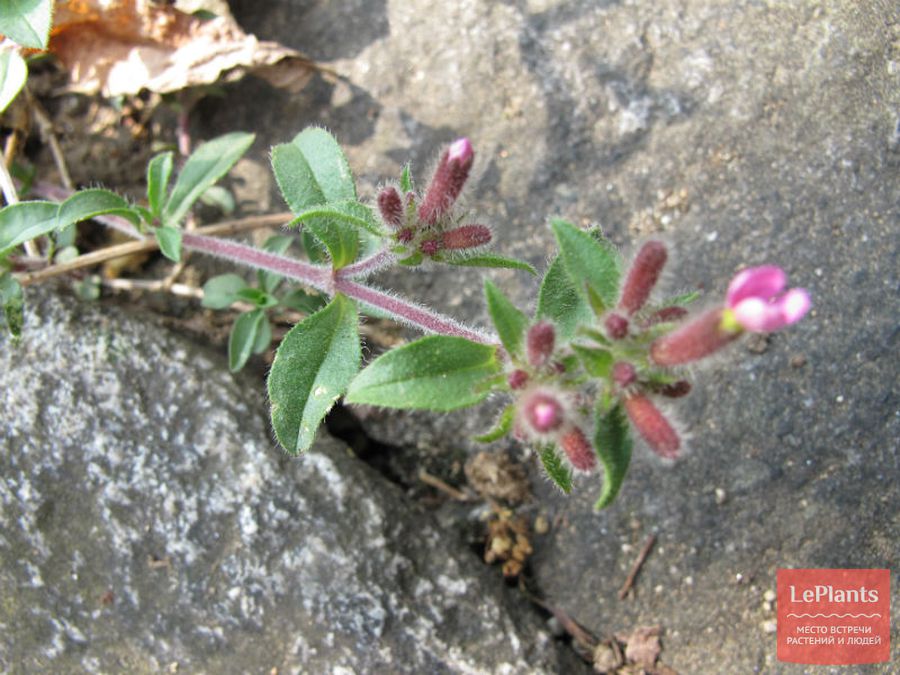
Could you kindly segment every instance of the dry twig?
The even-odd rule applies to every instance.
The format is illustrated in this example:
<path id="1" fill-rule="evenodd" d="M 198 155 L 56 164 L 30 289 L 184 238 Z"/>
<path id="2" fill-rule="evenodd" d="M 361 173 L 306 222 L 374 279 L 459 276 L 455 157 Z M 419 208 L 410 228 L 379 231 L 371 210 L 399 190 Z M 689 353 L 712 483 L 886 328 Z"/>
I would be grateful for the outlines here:
<path id="1" fill-rule="evenodd" d="M 633 565 L 625 582 L 619 591 L 618 596 L 620 600 L 624 599 L 632 588 L 639 572 L 650 552 L 654 544 L 656 539 L 655 535 L 651 534 L 646 541 Z"/>

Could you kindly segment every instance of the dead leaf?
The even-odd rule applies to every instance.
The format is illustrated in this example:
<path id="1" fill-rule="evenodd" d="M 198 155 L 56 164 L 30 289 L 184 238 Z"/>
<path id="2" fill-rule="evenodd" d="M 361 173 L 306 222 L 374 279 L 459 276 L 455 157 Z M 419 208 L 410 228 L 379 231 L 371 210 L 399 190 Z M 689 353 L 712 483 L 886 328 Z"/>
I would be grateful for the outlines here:
<path id="1" fill-rule="evenodd" d="M 262 41 L 244 32 L 229 14 L 206 20 L 150 0 L 57 0 L 50 47 L 71 73 L 71 86 L 74 91 L 89 94 L 100 92 L 106 96 L 133 95 L 144 89 L 159 93 L 178 91 L 185 88 L 238 79 L 251 72 L 270 81 L 276 86 L 296 92 L 304 86 L 317 68 L 313 62 L 299 52 L 270 41 Z"/>
<path id="2" fill-rule="evenodd" d="M 647 670 L 652 670 L 661 650 L 659 637 L 661 632 L 661 626 L 641 626 L 634 629 L 630 634 L 624 633 L 617 633 L 615 637 L 621 642 L 626 643 L 625 654 L 626 660 L 634 663 Z"/>

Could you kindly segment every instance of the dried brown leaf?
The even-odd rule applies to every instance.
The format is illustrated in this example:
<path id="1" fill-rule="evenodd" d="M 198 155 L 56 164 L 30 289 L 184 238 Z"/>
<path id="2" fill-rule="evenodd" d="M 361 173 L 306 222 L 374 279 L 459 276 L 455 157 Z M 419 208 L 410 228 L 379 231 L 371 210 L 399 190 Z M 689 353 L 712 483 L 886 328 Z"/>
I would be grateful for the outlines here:
<path id="1" fill-rule="evenodd" d="M 616 633 L 616 639 L 626 644 L 625 653 L 626 660 L 634 663 L 647 670 L 652 670 L 661 650 L 659 637 L 661 632 L 661 626 L 640 626 L 632 630 L 630 634 L 626 633 Z"/>
<path id="2" fill-rule="evenodd" d="M 150 0 L 57 0 L 50 48 L 70 71 L 72 90 L 84 93 L 101 93 L 107 96 L 132 95 L 144 88 L 161 94 L 191 87 L 238 79 L 248 72 L 270 80 L 274 85 L 293 91 L 301 89 L 309 79 L 316 66 L 300 53 L 274 42 L 262 41 L 244 32 L 229 14 L 205 20 Z"/>

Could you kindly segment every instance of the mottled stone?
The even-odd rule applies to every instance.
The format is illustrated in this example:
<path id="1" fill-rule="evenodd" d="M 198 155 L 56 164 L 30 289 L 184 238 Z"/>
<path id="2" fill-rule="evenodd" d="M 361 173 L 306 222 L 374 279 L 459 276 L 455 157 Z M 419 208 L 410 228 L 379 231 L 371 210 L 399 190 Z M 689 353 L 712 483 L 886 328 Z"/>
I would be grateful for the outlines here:
<path id="1" fill-rule="evenodd" d="M 83 304 L 64 294 L 29 291 L 25 336 L 17 347 L 0 337 L 0 446 L 0 668 L 5 672 L 156 672 L 177 667 L 179 672 L 466 672 L 556 672 L 567 667 L 527 602 L 505 591 L 500 579 L 344 446 L 323 434 L 311 452 L 299 459 L 284 458 L 272 440 L 265 413 L 262 381 L 229 375 L 223 359 L 145 319 L 136 319 L 113 307 Z"/>

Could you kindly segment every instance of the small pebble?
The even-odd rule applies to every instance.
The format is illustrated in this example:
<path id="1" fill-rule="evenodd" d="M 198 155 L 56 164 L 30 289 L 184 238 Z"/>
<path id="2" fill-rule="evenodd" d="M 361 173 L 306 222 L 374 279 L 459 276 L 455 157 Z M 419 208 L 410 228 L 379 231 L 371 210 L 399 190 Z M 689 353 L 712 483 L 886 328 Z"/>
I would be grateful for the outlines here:
<path id="1" fill-rule="evenodd" d="M 777 621 L 773 620 L 766 620 L 760 624 L 763 631 L 767 634 L 772 634 L 776 633 L 777 629 Z"/>
<path id="2" fill-rule="evenodd" d="M 775 591 L 769 589 L 765 591 L 763 598 L 767 602 L 774 602 L 777 598 Z"/>
<path id="3" fill-rule="evenodd" d="M 725 503 L 727 499 L 727 495 L 725 490 L 721 488 L 715 488 L 715 501 L 717 505 L 721 505 Z"/>
<path id="4" fill-rule="evenodd" d="M 807 361 L 806 357 L 801 354 L 791 356 L 790 363 L 791 368 L 800 368 L 806 365 Z"/>
<path id="5" fill-rule="evenodd" d="M 535 533 L 541 535 L 546 534 L 549 530 L 549 522 L 547 518 L 543 515 L 538 515 L 535 519 L 533 528 Z"/>

